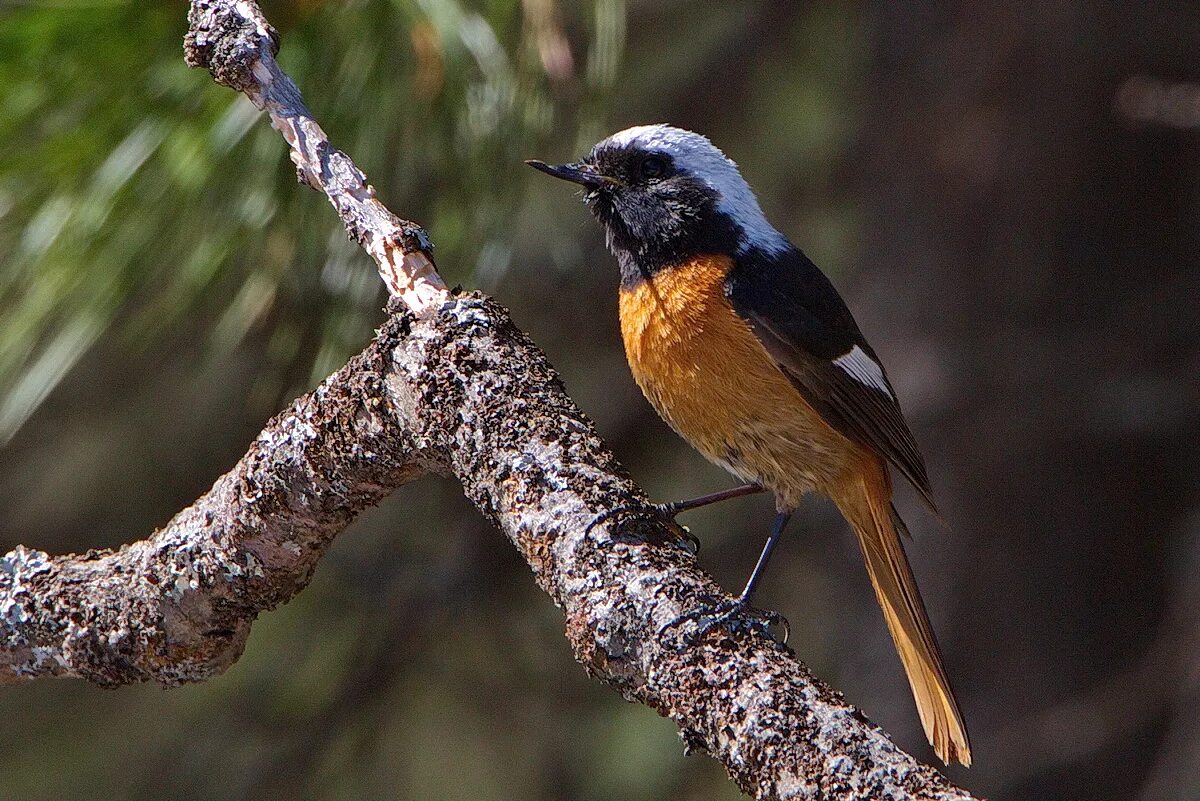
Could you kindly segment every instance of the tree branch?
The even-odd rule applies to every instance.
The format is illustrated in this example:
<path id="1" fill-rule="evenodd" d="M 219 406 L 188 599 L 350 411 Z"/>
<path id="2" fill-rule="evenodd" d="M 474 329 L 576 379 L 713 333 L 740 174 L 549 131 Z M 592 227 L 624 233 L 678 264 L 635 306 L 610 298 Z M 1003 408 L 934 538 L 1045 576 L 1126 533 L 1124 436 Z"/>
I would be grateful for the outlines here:
<path id="1" fill-rule="evenodd" d="M 264 107 L 289 143 L 303 181 L 326 193 L 350 233 L 376 260 L 393 296 L 389 320 L 365 351 L 267 425 L 241 461 L 200 499 L 148 539 L 115 550 L 55 557 L 20 546 L 0 559 L 0 685 L 46 676 L 73 676 L 110 686 L 149 679 L 166 684 L 205 680 L 237 661 L 256 614 L 281 604 L 303 588 L 332 538 L 359 513 L 405 482 L 429 471 L 453 474 L 479 509 L 502 529 L 532 567 L 536 580 L 563 610 L 574 654 L 589 673 L 678 723 L 689 750 L 705 750 L 721 761 L 742 790 L 761 799 L 971 799 L 931 768 L 918 764 L 795 659 L 791 651 L 760 633 L 711 631 L 695 644 L 658 636 L 664 622 L 725 597 L 671 530 L 653 516 L 621 515 L 588 529 L 604 509 L 645 507 L 646 499 L 612 456 L 538 349 L 495 302 L 476 294 L 452 295 L 435 273 L 423 232 L 384 209 L 351 159 L 332 148 L 273 59 L 278 39 L 249 0 L 194 0 L 187 43 L 188 60 Z"/>
<path id="2" fill-rule="evenodd" d="M 244 457 L 203 496 L 148 539 L 111 551 L 92 551 L 80 556 L 53 557 L 20 546 L 0 560 L 0 684 L 46 675 L 79 677 L 107 686 L 151 680 L 166 684 L 203 680 L 229 667 L 240 655 L 254 616 L 287 600 L 304 587 L 332 539 L 361 511 L 407 481 L 439 465 L 400 428 L 382 386 L 400 318 L 386 327 L 367 350 L 267 424 Z"/>
<path id="3" fill-rule="evenodd" d="M 427 316 L 448 299 L 448 290 L 433 265 L 430 239 L 419 225 L 399 218 L 380 202 L 361 171 L 345 153 L 333 147 L 307 108 L 295 84 L 281 71 L 274 57 L 279 49 L 279 39 L 253 0 L 196 0 L 190 4 L 188 33 L 185 39 L 185 58 L 189 66 L 207 68 L 216 82 L 244 93 L 257 107 L 267 112 L 274 127 L 285 137 L 300 181 L 327 195 L 351 237 L 373 257 L 391 296 L 400 298 L 417 316 Z"/>

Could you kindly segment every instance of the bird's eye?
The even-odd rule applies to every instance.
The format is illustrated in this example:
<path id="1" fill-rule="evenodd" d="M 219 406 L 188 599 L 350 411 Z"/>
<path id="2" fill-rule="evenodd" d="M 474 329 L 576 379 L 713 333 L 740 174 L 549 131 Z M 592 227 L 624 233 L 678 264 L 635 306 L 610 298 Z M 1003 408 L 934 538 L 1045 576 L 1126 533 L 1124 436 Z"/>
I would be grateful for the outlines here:
<path id="1" fill-rule="evenodd" d="M 667 164 L 663 158 L 656 156 L 648 156 L 640 162 L 640 171 L 643 178 L 652 179 L 663 176 L 667 171 Z"/>

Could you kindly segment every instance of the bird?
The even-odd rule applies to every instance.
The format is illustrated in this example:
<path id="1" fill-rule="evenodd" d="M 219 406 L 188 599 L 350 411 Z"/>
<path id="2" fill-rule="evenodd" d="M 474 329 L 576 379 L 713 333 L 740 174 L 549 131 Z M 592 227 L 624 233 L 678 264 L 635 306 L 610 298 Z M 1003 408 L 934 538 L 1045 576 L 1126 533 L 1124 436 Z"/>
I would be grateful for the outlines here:
<path id="1" fill-rule="evenodd" d="M 937 514 L 925 463 L 883 365 L 830 280 L 800 249 L 769 223 L 738 166 L 704 135 L 662 123 L 628 128 L 599 141 L 580 161 L 558 165 L 530 159 L 526 163 L 544 173 L 583 186 L 583 201 L 604 228 L 607 245 L 619 265 L 619 326 L 631 374 L 654 409 L 686 442 L 746 484 L 699 498 L 660 506 L 667 515 L 759 491 L 773 493 L 777 513 L 756 567 L 738 598 L 709 611 L 699 628 L 733 627 L 747 616 L 770 620 L 779 616 L 752 608 L 753 594 L 792 514 L 810 492 L 830 497 L 855 532 L 876 596 L 909 682 L 925 733 L 942 762 L 970 764 L 971 752 L 966 728 L 902 542 L 908 531 L 893 505 L 890 466 L 914 486 L 929 508 Z"/>

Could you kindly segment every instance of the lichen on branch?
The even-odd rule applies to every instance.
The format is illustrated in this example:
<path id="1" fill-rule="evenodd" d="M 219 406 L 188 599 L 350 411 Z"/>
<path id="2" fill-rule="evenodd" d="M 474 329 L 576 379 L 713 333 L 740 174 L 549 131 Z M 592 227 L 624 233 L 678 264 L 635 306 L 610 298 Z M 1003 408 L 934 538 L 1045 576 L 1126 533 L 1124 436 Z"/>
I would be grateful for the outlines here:
<path id="1" fill-rule="evenodd" d="M 20 545 L 0 559 L 0 685 L 53 676 L 79 677 L 106 686 L 142 681 L 175 684 L 209 679 L 237 661 L 256 616 L 288 600 L 303 588 L 334 537 L 360 513 L 403 484 L 431 471 L 453 475 L 479 510 L 500 528 L 530 565 L 536 580 L 562 610 L 574 655 L 591 675 L 676 722 L 690 750 L 704 750 L 722 763 L 741 790 L 760 799 L 936 799 L 969 801 L 973 797 L 896 747 L 883 732 L 797 661 L 793 652 L 760 631 L 710 631 L 695 642 L 660 634 L 665 622 L 725 597 L 671 528 L 649 510 L 646 499 L 566 392 L 546 358 L 496 302 L 477 294 L 452 294 L 437 277 L 423 230 L 386 210 L 349 156 L 333 148 L 274 59 L 279 40 L 252 0 L 194 0 L 186 48 L 188 61 L 255 102 L 284 136 L 303 181 L 325 193 L 355 240 L 374 257 L 391 294 L 388 320 L 364 352 L 269 422 L 238 464 L 197 501 L 148 538 L 114 550 L 56 557 Z M 604 511 L 630 509 L 594 525 Z"/>

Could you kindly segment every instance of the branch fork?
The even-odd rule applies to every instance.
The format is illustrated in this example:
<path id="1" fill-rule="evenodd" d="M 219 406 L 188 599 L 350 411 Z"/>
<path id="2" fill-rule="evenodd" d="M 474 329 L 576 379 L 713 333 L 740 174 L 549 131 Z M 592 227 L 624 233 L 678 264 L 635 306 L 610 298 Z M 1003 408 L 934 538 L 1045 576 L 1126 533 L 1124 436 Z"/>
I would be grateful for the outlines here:
<path id="1" fill-rule="evenodd" d="M 279 38 L 251 0 L 192 0 L 185 50 L 189 65 L 208 68 L 216 81 L 246 94 L 284 136 L 302 182 L 326 194 L 352 238 L 372 256 L 392 297 L 387 321 L 364 351 L 269 422 L 237 465 L 198 500 L 149 537 L 116 550 L 55 557 L 20 545 L 0 558 L 0 686 L 53 676 L 82 678 L 106 687 L 149 680 L 168 685 L 207 680 L 228 668 L 241 654 L 254 619 L 302 590 L 331 541 L 356 515 L 408 481 L 430 472 L 453 474 L 475 505 L 501 529 L 531 566 L 537 582 L 563 611 L 574 655 L 591 675 L 678 723 L 688 751 L 704 750 L 720 761 L 741 790 L 759 799 L 934 799 L 968 801 L 973 797 L 896 747 L 883 732 L 797 661 L 793 653 L 761 632 L 712 630 L 690 645 L 658 634 L 664 623 L 725 596 L 668 526 L 653 516 L 616 515 L 590 526 L 605 510 L 649 504 L 567 393 L 543 354 L 493 300 L 474 293 L 453 294 L 437 274 L 425 231 L 387 210 L 350 157 L 333 147 L 275 61 Z"/>

